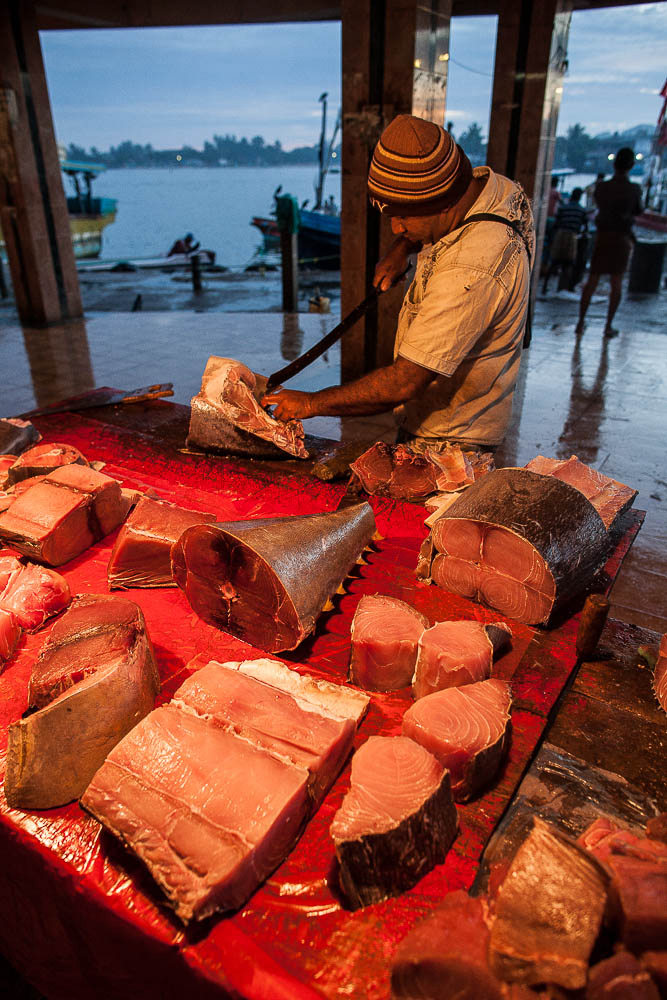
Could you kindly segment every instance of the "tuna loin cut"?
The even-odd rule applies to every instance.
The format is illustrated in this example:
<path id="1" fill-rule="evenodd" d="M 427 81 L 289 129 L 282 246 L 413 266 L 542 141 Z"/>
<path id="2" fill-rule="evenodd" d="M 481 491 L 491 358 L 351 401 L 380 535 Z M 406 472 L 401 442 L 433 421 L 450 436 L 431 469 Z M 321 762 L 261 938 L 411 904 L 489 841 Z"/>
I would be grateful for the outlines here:
<path id="1" fill-rule="evenodd" d="M 4 664 L 13 654 L 19 641 L 22 631 L 21 627 L 14 615 L 10 612 L 5 610 L 0 607 L 0 672 Z"/>
<path id="2" fill-rule="evenodd" d="M 586 1000 L 660 1000 L 659 991 L 648 972 L 640 964 L 635 957 L 627 952 L 621 951 L 591 967 L 587 984 Z"/>
<path id="3" fill-rule="evenodd" d="M 88 465 L 86 458 L 79 450 L 72 446 L 65 444 L 49 444 L 41 443 L 25 451 L 14 463 L 7 473 L 7 481 L 10 485 L 35 476 L 47 475 L 56 469 L 71 464 Z"/>
<path id="4" fill-rule="evenodd" d="M 489 950 L 491 968 L 500 978 L 527 985 L 542 983 L 556 984 L 567 989 L 582 989 L 586 983 L 589 957 L 599 931 L 607 897 L 607 877 L 598 863 L 572 841 L 536 817 L 533 830 L 520 847 L 498 892 Z"/>
<path id="5" fill-rule="evenodd" d="M 323 682 L 318 685 L 278 662 L 262 659 L 257 661 L 218 663 L 214 661 L 199 669 L 180 687 L 171 704 L 193 712 L 202 718 L 308 770 L 310 775 L 309 790 L 314 803 L 319 803 L 339 772 L 350 752 L 358 720 L 366 709 L 369 699 L 358 692 L 350 692 L 349 702 L 338 697 L 339 686 Z"/>
<path id="6" fill-rule="evenodd" d="M 193 526 L 185 531 L 172 549 L 173 579 L 184 592 L 194 611 L 207 622 L 269 652 L 293 649 L 314 629 L 317 618 L 355 564 L 375 533 L 375 519 L 369 503 L 360 503 L 334 512 Z"/>
<path id="7" fill-rule="evenodd" d="M 419 640 L 416 666 L 412 686 L 414 698 L 418 699 L 446 688 L 461 686 L 490 678 L 494 657 L 500 656 L 510 645 L 511 633 L 509 626 L 501 622 L 487 625 L 474 621 L 439 622 L 423 632 Z"/>
<path id="8" fill-rule="evenodd" d="M 330 827 L 339 865 L 339 880 L 342 891 L 352 908 L 368 905 L 399 894 L 413 886 L 436 865 L 443 862 L 457 832 L 457 816 L 451 793 L 449 773 L 430 753 L 413 741 L 404 737 L 378 737 L 369 738 L 356 752 L 352 760 L 350 788 Z"/>
<path id="9" fill-rule="evenodd" d="M 556 610 L 583 590 L 606 559 L 609 547 L 609 536 L 598 512 L 578 489 L 556 478 L 523 469 L 506 468 L 493 471 L 466 489 L 433 526 L 433 542 L 438 552 L 431 570 L 433 581 L 445 589 L 483 603 L 509 617 L 528 624 L 548 624 Z"/>
<path id="10" fill-rule="evenodd" d="M 214 910 L 238 909 L 292 849 L 309 814 L 329 786 L 350 747 L 354 729 L 368 703 L 366 696 L 302 676 L 279 663 L 261 660 L 222 664 L 210 663 L 191 676 L 177 691 L 172 702 L 152 712 L 110 753 L 83 796 L 82 805 L 141 858 L 166 895 L 169 903 L 184 922 L 209 916 Z"/>
<path id="11" fill-rule="evenodd" d="M 392 964 L 391 985 L 393 1000 L 481 1000 L 502 1000 L 506 995 L 505 988 L 490 970 L 488 963 L 488 950 L 490 918 L 486 901 L 480 898 L 471 898 L 461 889 L 448 894 L 442 903 L 423 920 L 417 923 L 399 945 Z"/>
<path id="12" fill-rule="evenodd" d="M 610 530 L 618 517 L 631 506 L 637 495 L 637 491 L 604 475 L 598 471 L 584 464 L 574 455 L 567 460 L 552 459 L 539 455 L 524 466 L 529 470 L 545 475 L 550 475 L 570 484 L 581 492 L 597 510 L 607 529 Z"/>
<path id="13" fill-rule="evenodd" d="M 429 621 L 411 606 L 398 599 L 382 595 L 364 595 L 358 603 L 351 626 L 351 656 L 349 674 L 350 681 L 368 690 L 379 691 L 397 690 L 410 684 L 414 674 L 419 639 L 423 631 L 429 627 Z"/>
<path id="14" fill-rule="evenodd" d="M 192 398 L 188 445 L 214 451 L 254 455 L 260 457 L 284 457 L 286 453 L 304 459 L 309 456 L 303 440 L 304 434 L 301 422 L 297 420 L 285 422 L 277 420 L 261 407 L 259 401 L 265 390 L 267 380 L 234 359 L 211 356 L 207 361 L 200 392 Z"/>
<path id="15" fill-rule="evenodd" d="M 171 548 L 186 528 L 199 524 L 215 522 L 217 515 L 189 510 L 172 504 L 142 497 L 119 532 L 110 557 L 107 574 L 110 589 L 141 587 L 164 587 L 175 586 L 171 572 Z"/>
<path id="16" fill-rule="evenodd" d="M 349 465 L 353 475 L 353 482 L 357 481 L 365 491 L 370 494 L 389 496 L 398 499 L 415 500 L 423 498 L 436 490 L 437 467 L 427 458 L 404 445 L 393 446 L 379 440 L 354 462 Z"/>
<path id="17" fill-rule="evenodd" d="M 34 668 L 29 687 L 29 705 L 37 710 L 10 726 L 5 791 L 8 804 L 20 808 L 48 808 L 64 804 L 80 796 L 112 747 L 152 708 L 160 685 L 156 665 L 141 610 L 134 602 L 105 595 L 88 595 L 76 599 L 70 608 L 54 626 Z"/>
<path id="18" fill-rule="evenodd" d="M 407 710 L 402 720 L 402 733 L 430 751 L 450 773 L 453 797 L 457 801 L 466 801 L 476 795 L 495 775 L 500 765 L 508 740 L 511 700 L 509 684 L 499 679 L 488 679 L 473 684 L 439 691 L 422 698 Z"/>
<path id="19" fill-rule="evenodd" d="M 115 480 L 91 468 L 71 464 L 56 470 L 28 489 L 12 503 L 10 508 L 0 516 L 0 536 L 21 552 L 49 565 L 58 566 L 74 558 L 117 527 L 126 517 L 131 503 L 122 495 L 120 484 Z"/>

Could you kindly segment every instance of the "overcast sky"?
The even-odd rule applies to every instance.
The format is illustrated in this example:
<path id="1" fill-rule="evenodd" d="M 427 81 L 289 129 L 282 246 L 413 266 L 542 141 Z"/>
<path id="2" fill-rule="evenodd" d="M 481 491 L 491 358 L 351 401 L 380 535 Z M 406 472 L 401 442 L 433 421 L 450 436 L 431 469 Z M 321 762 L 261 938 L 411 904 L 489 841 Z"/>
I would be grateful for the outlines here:
<path id="1" fill-rule="evenodd" d="M 126 139 L 163 149 L 188 144 L 200 149 L 213 135 L 263 136 L 269 144 L 280 138 L 286 149 L 317 142 L 321 109 L 317 97 L 327 90 L 332 125 L 340 100 L 340 24 L 335 22 L 279 25 L 43 32 L 41 36 L 58 142 L 106 149 Z M 656 121 L 662 103 L 658 95 L 667 73 L 667 2 L 573 13 L 559 132 L 579 121 L 593 134 Z M 487 128 L 495 39 L 495 17 L 452 19 L 450 74 L 446 117 L 459 135 L 473 120 Z"/>

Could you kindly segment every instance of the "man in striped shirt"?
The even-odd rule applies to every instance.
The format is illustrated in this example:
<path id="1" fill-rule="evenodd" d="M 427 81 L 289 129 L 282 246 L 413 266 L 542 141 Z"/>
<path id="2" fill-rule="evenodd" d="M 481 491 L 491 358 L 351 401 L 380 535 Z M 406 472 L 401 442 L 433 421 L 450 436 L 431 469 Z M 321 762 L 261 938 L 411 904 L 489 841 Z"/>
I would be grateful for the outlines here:
<path id="1" fill-rule="evenodd" d="M 577 239 L 579 234 L 587 231 L 588 225 L 588 218 L 586 210 L 579 204 L 583 191 L 580 187 L 575 187 L 570 196 L 570 200 L 559 207 L 554 224 L 554 232 L 550 248 L 550 254 L 549 266 L 544 278 L 542 292 L 546 295 L 549 278 L 560 269 L 565 273 L 567 287 L 572 291 L 573 283 L 573 269 L 577 256 Z"/>

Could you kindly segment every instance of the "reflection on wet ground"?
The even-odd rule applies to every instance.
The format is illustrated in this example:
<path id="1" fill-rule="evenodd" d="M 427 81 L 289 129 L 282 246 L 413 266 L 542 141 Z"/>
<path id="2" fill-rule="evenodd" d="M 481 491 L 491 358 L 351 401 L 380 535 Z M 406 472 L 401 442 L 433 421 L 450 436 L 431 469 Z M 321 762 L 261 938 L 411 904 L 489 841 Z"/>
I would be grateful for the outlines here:
<path id="1" fill-rule="evenodd" d="M 586 331 L 579 340 L 575 336 L 577 297 L 563 293 L 537 302 L 532 345 L 524 357 L 510 430 L 497 462 L 521 466 L 537 454 L 565 458 L 575 454 L 601 471 L 640 490 L 635 506 L 647 511 L 646 521 L 616 583 L 612 597 L 614 616 L 663 631 L 667 630 L 667 386 L 667 294 L 624 299 L 615 320 L 621 334 L 611 341 L 602 337 L 607 297 L 596 296 L 589 311 Z M 238 358 L 257 371 L 268 374 L 301 354 L 334 326 L 339 316 L 302 313 L 136 312 L 90 314 L 87 320 L 45 330 L 22 329 L 3 308 L 0 320 L 0 367 L 3 373 L 2 416 L 14 415 L 32 407 L 83 392 L 94 385 L 109 385 L 127 390 L 155 382 L 174 381 L 176 402 L 186 403 L 197 392 L 206 359 L 211 353 Z M 361 421 L 318 418 L 307 425 L 312 433 L 332 437 L 391 437 L 391 423 L 385 416 Z M 338 344 L 289 384 L 295 388 L 314 389 L 337 382 L 340 356 Z"/>

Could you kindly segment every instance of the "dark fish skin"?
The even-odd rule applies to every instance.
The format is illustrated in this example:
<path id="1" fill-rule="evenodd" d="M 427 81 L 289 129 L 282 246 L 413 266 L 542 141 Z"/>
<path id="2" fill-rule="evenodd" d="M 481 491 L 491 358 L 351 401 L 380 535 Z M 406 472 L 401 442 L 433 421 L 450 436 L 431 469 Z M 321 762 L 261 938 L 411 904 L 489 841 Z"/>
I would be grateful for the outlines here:
<path id="1" fill-rule="evenodd" d="M 40 440 L 41 436 L 33 424 L 28 421 L 9 419 L 0 419 L 0 454 L 8 454 L 19 455 Z"/>
<path id="2" fill-rule="evenodd" d="M 269 652 L 293 649 L 314 629 L 317 619 L 372 539 L 376 529 L 372 508 L 365 501 L 333 512 L 193 526 L 184 532 L 172 549 L 172 574 L 176 583 L 185 593 L 194 611 L 207 622 Z"/>

